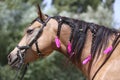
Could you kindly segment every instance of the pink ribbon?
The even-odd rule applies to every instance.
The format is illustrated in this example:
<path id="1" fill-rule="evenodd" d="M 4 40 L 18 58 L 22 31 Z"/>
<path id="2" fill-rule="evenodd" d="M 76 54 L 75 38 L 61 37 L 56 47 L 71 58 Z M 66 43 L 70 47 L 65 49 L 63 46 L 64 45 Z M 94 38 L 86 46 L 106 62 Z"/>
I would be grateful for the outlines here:
<path id="1" fill-rule="evenodd" d="M 104 50 L 104 54 L 107 54 L 112 51 L 113 47 L 111 46 L 109 47 L 108 48 Z"/>
<path id="2" fill-rule="evenodd" d="M 90 55 L 84 60 L 83 60 L 82 64 L 84 65 L 88 63 L 91 59 L 91 55 Z"/>
<path id="3" fill-rule="evenodd" d="M 68 43 L 67 50 L 70 55 L 71 51 L 72 46 L 70 40 Z"/>
<path id="4" fill-rule="evenodd" d="M 59 47 L 60 49 L 60 41 L 57 35 L 55 39 L 55 43 L 58 49 Z"/>

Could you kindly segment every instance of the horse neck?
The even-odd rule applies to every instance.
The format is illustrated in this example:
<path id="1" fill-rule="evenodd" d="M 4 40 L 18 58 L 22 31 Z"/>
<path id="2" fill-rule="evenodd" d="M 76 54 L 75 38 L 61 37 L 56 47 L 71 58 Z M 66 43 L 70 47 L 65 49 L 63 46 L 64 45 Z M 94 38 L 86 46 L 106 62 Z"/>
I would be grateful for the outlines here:
<path id="1" fill-rule="evenodd" d="M 61 28 L 60 38 L 61 44 L 60 50 L 59 48 L 58 51 L 59 51 L 69 58 L 70 58 L 67 52 L 67 47 L 70 35 L 71 31 L 71 29 L 69 25 L 63 24 Z M 88 30 L 87 33 L 86 41 L 85 42 L 81 57 L 81 61 L 82 61 L 87 57 L 89 56 L 87 55 L 90 55 L 91 44 L 92 42 L 92 34 L 90 30 Z M 72 61 L 73 65 L 74 63 L 76 67 L 77 66 L 80 70 L 82 70 L 83 73 L 87 76 L 88 76 L 88 65 L 90 64 L 83 65 L 82 66 L 80 61 L 78 62 L 76 62 Z"/>
<path id="2" fill-rule="evenodd" d="M 77 61 L 79 62 L 73 61 L 73 62 L 78 68 L 82 70 L 82 71 L 88 78 L 92 78 L 92 77 L 95 73 L 99 67 L 106 58 L 106 55 L 100 54 L 104 52 L 102 51 L 106 49 L 103 48 L 107 47 L 106 48 L 110 46 L 111 46 L 111 45 L 113 42 L 115 38 L 113 35 L 113 32 L 111 30 L 101 26 L 95 25 L 95 26 L 99 27 L 98 30 L 99 28 L 99 33 L 102 35 L 102 33 L 105 35 L 107 33 L 109 33 L 109 37 L 107 34 L 106 36 L 103 36 L 101 37 L 104 38 L 103 46 L 101 47 L 104 47 L 99 50 L 101 50 L 98 58 L 97 55 L 99 54 L 95 54 L 95 56 L 92 61 L 92 63 L 88 63 L 84 65 L 80 63 L 83 63 L 81 62 L 82 61 L 90 55 L 91 53 L 91 45 L 93 44 L 92 42 L 93 38 L 93 34 L 89 28 L 87 31 L 86 40 L 83 47 L 81 54 L 80 59 L 81 61 Z M 59 51 L 69 58 L 69 56 L 67 52 L 67 45 L 69 40 L 71 29 L 69 25 L 67 25 L 63 24 L 61 28 L 60 38 L 61 44 L 61 45 L 60 49 L 58 49 Z M 99 53 L 99 52 L 97 49 L 95 53 Z M 105 43 L 107 41 L 106 39 L 108 39 L 108 42 L 107 44 Z M 96 46 L 100 46 L 97 44 L 96 42 Z M 97 40 L 98 38 L 99 37 L 101 36 L 97 36 Z M 104 31 L 104 33 L 102 32 Z"/>

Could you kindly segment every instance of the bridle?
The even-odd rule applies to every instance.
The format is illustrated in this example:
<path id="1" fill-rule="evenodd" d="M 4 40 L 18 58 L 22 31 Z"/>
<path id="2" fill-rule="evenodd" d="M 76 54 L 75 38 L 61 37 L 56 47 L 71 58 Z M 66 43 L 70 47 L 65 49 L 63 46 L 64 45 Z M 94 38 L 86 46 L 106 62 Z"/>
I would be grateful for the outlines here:
<path id="1" fill-rule="evenodd" d="M 24 68 L 22 76 L 21 75 L 20 80 L 23 80 L 25 74 L 27 70 L 29 63 L 25 64 L 24 63 L 23 61 L 25 56 L 26 51 L 31 48 L 34 43 L 36 47 L 37 55 L 40 57 L 45 55 L 43 54 L 42 53 L 39 49 L 38 45 L 38 41 L 37 41 L 39 37 L 40 37 L 42 33 L 44 28 L 48 22 L 51 18 L 55 19 L 58 23 L 58 27 L 57 36 L 61 35 L 60 34 L 61 29 L 61 25 L 63 24 L 62 20 L 60 16 L 50 17 L 47 15 L 46 14 L 47 18 L 45 21 L 44 21 L 39 18 L 39 17 L 35 19 L 32 23 L 36 21 L 37 21 L 42 24 L 42 26 L 39 30 L 37 34 L 33 40 L 27 45 L 25 46 L 21 46 L 17 45 L 18 50 L 17 53 L 17 59 L 19 60 L 19 64 L 17 72 L 15 76 L 14 80 L 16 80 L 17 76 L 18 78 L 19 71 L 23 68 Z"/>
<path id="2" fill-rule="evenodd" d="M 39 49 L 38 45 L 38 41 L 37 41 L 39 37 L 40 37 L 42 33 L 44 28 L 48 22 L 51 18 L 55 19 L 58 23 L 58 29 L 57 34 L 58 38 L 60 35 L 61 27 L 63 23 L 63 22 L 60 16 L 48 17 L 50 16 L 46 15 L 47 17 L 48 18 L 44 21 L 39 18 L 39 17 L 35 19 L 32 23 L 36 21 L 37 21 L 42 24 L 42 26 L 39 30 L 37 34 L 33 40 L 27 45 L 25 46 L 21 46 L 17 45 L 18 51 L 17 52 L 17 56 L 18 58 L 17 59 L 19 60 L 19 64 L 17 72 L 15 77 L 14 80 L 16 80 L 17 76 L 18 76 L 19 72 L 22 68 L 23 67 L 24 68 L 22 76 L 21 75 L 20 80 L 23 80 L 25 74 L 27 70 L 29 63 L 25 64 L 24 63 L 23 61 L 25 56 L 26 51 L 31 48 L 34 43 L 36 47 L 37 55 L 40 57 L 45 55 L 43 54 L 42 53 Z"/>
<path id="3" fill-rule="evenodd" d="M 25 64 L 24 65 L 23 59 L 24 61 L 25 54 L 24 54 L 28 49 L 32 47 L 33 44 L 35 44 L 38 57 L 39 56 L 43 56 L 43 55 L 39 49 L 38 45 L 38 41 L 37 41 L 39 37 L 40 37 L 42 33 L 44 28 L 48 22 L 51 18 L 52 17 L 47 16 L 47 19 L 44 21 L 39 18 L 39 17 L 34 20 L 35 21 L 37 21 L 42 24 L 42 26 L 39 30 L 37 34 L 33 40 L 27 45 L 25 46 L 21 46 L 17 45 L 18 50 L 17 53 L 17 59 L 19 60 L 19 64 L 17 72 L 15 77 L 14 80 L 16 80 L 17 77 L 19 73 L 18 73 L 20 69 L 21 71 L 22 66 L 24 68 L 22 76 L 21 75 L 20 80 L 23 80 L 25 74 L 27 70 L 28 64 L 29 63 Z"/>

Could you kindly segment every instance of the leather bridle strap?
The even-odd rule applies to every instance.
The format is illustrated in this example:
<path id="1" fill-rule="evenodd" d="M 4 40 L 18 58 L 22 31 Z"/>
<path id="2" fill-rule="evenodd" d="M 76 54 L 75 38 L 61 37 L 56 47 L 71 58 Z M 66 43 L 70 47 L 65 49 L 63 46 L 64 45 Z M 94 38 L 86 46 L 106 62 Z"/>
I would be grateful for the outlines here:
<path id="1" fill-rule="evenodd" d="M 37 18 L 37 21 L 40 23 L 42 23 L 42 27 L 38 32 L 38 33 L 35 37 L 29 44 L 30 45 L 27 45 L 31 47 L 35 42 L 37 52 L 39 56 L 42 55 L 40 49 L 39 51 L 38 42 L 37 41 L 40 36 L 41 36 L 43 29 L 51 18 L 51 17 L 48 16 L 47 20 L 44 22 L 41 21 L 40 18 Z"/>
<path id="2" fill-rule="evenodd" d="M 39 50 L 38 44 L 38 41 L 35 42 L 37 52 L 39 56 L 42 52 Z"/>

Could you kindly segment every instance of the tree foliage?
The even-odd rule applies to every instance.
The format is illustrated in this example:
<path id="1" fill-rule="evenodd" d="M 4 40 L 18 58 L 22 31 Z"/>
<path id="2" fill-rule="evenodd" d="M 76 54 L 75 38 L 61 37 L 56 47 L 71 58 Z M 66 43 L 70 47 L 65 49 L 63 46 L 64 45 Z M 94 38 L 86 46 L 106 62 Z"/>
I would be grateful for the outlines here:
<path id="1" fill-rule="evenodd" d="M 36 17 L 35 7 L 30 4 L 31 3 L 26 3 L 26 4 L 21 2 L 21 5 L 19 3 L 17 7 L 14 7 L 17 5 L 13 6 L 10 6 L 10 2 L 9 4 L 6 0 L 5 2 L 1 2 L 0 5 L 0 33 L 1 31 L 0 38 L 1 36 L 0 43 L 1 44 L 0 47 L 1 47 L 0 50 L 0 61 L 3 61 L 0 64 L 3 65 L 7 63 L 7 58 L 6 60 L 7 53 L 9 53 L 12 48 L 13 50 L 13 47 L 17 44 L 18 40 L 20 40 L 23 33 L 22 34 L 23 27 L 24 29 L 26 25 L 27 26 L 26 24 L 30 22 L 32 22 L 30 21 Z M 31 13 L 28 17 L 29 12 L 31 12 Z M 21 6 L 22 4 L 24 6 Z"/>
<path id="2" fill-rule="evenodd" d="M 112 17 L 112 10 L 108 10 L 110 9 L 104 7 L 104 6 L 100 4 L 97 8 L 97 10 L 95 10 L 90 6 L 87 7 L 87 12 L 85 12 L 78 14 L 80 13 L 75 14 L 71 12 L 69 12 L 63 11 L 59 14 L 63 16 L 66 15 L 67 17 L 71 17 L 77 19 L 83 20 L 89 22 L 95 23 L 101 25 L 103 25 L 107 27 L 112 27 L 113 22 Z"/>
<path id="3" fill-rule="evenodd" d="M 76 12 L 74 13 L 78 12 L 77 13 L 81 12 L 85 12 L 87 9 L 88 4 L 90 6 L 94 9 L 96 9 L 98 5 L 98 3 L 99 5 L 101 1 L 99 0 L 70 0 L 72 1 L 68 0 L 61 0 L 63 1 L 59 0 L 53 0 L 53 3 L 55 6 L 60 12 L 64 10 L 71 12 Z"/>

